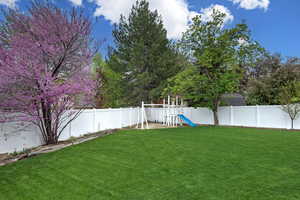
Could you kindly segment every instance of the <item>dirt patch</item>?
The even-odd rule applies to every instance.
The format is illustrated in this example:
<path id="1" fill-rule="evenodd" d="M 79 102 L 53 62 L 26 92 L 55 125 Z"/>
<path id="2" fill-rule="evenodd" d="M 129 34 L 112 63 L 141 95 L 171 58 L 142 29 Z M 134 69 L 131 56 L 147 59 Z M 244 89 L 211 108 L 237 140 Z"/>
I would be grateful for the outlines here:
<path id="1" fill-rule="evenodd" d="M 9 158 L 9 154 L 0 154 L 0 161 L 3 160 L 8 159 Z"/>
<path id="2" fill-rule="evenodd" d="M 180 125 L 176 126 L 172 127 L 174 126 L 168 126 L 164 124 L 160 123 L 149 123 L 148 125 L 149 129 L 157 129 L 172 128 L 176 128 L 181 127 Z M 144 129 L 147 129 L 147 125 L 145 123 L 144 125 Z M 134 128 L 139 129 L 141 129 L 141 125 L 140 124 L 138 128 L 134 127 Z"/>

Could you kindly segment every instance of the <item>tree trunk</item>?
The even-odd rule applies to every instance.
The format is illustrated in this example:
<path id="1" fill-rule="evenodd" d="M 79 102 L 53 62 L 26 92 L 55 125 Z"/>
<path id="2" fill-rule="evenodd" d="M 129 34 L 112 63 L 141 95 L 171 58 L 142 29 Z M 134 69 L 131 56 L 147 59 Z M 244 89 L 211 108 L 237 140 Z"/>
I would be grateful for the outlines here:
<path id="1" fill-rule="evenodd" d="M 294 119 L 291 119 L 291 129 L 294 129 Z"/>
<path id="2" fill-rule="evenodd" d="M 213 110 L 214 121 L 214 125 L 219 125 L 218 113 L 217 110 Z"/>
<path id="3" fill-rule="evenodd" d="M 220 99 L 218 98 L 216 98 L 213 103 L 213 108 L 212 108 L 214 119 L 214 125 L 218 126 L 219 125 L 218 110 L 220 102 Z"/>
<path id="4" fill-rule="evenodd" d="M 42 102 L 42 106 L 43 122 L 45 130 L 46 139 L 45 143 L 48 144 L 57 144 L 58 140 L 54 131 L 53 129 L 52 131 L 52 116 L 50 106 L 45 104 L 46 103 Z"/>

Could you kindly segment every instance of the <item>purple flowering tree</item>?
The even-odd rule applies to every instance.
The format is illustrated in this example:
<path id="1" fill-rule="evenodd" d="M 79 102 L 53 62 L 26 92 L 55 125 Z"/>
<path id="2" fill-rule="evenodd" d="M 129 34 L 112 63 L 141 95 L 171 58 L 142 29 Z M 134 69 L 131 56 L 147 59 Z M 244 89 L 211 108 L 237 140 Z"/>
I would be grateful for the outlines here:
<path id="1" fill-rule="evenodd" d="M 13 10 L 9 10 L 6 14 L 6 19 L 2 26 L 0 34 L 0 121 L 5 122 L 30 122 L 37 126 L 40 130 L 46 144 L 53 144 L 57 143 L 60 136 L 65 127 L 73 120 L 77 117 L 85 106 L 90 104 L 94 96 L 94 90 L 95 84 L 89 73 L 89 67 L 95 51 L 92 47 L 93 43 L 91 36 L 91 21 L 78 10 L 64 11 L 51 4 L 43 4 L 36 1 L 31 7 L 26 14 Z"/>

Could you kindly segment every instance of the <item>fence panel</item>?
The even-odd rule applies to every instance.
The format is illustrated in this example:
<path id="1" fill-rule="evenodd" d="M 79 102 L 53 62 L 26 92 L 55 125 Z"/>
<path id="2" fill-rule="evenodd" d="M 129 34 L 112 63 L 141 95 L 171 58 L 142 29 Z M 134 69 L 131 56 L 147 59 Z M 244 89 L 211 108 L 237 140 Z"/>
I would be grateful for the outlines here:
<path id="1" fill-rule="evenodd" d="M 43 141 L 42 136 L 39 131 L 38 128 L 30 124 L 23 126 L 25 127 L 20 128 L 20 126 L 14 123 L 0 123 L 0 154 L 3 153 L 9 153 L 22 151 L 25 149 L 27 149 L 39 146 L 43 144 Z"/>
<path id="2" fill-rule="evenodd" d="M 232 125 L 238 126 L 255 127 L 257 124 L 257 111 L 256 106 L 243 106 L 239 107 L 231 107 L 233 116 L 232 117 Z"/>
<path id="3" fill-rule="evenodd" d="M 300 117 L 294 121 L 294 128 L 296 129 L 300 129 Z M 292 120 L 288 119 L 287 128 L 291 128 L 291 121 Z"/>
<path id="4" fill-rule="evenodd" d="M 258 127 L 275 128 L 290 128 L 290 120 L 288 116 L 280 107 L 281 106 L 259 106 L 260 119 L 259 122 Z"/>
<path id="5" fill-rule="evenodd" d="M 212 111 L 207 108 L 197 108 L 195 109 L 191 109 L 191 119 L 194 123 L 201 124 L 213 124 L 214 122 L 213 118 L 213 114 Z"/>
<path id="6" fill-rule="evenodd" d="M 82 112 L 75 120 L 71 122 L 70 127 L 71 125 L 71 136 L 74 137 L 78 137 L 84 135 L 82 134 L 90 133 L 94 132 L 93 125 L 93 110 L 86 110 Z"/>
<path id="7" fill-rule="evenodd" d="M 138 120 L 140 109 L 138 108 L 131 108 L 131 125 L 129 126 L 133 126 L 137 124 L 139 119 Z"/>
<path id="8" fill-rule="evenodd" d="M 232 125 L 232 112 L 231 107 L 220 107 L 218 111 L 218 113 L 219 121 L 220 125 Z"/>

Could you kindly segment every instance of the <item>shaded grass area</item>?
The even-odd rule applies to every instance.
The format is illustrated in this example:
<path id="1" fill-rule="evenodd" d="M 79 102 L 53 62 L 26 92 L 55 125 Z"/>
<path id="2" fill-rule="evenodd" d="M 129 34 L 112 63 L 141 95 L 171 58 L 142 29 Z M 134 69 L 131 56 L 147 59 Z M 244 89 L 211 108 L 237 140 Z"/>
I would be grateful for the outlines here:
<path id="1" fill-rule="evenodd" d="M 197 128 L 185 128 L 139 131 L 141 130 L 131 130 L 121 131 L 116 134 L 101 138 L 55 152 L 25 160 L 9 165 L 0 168 L 0 200 L 86 200 L 126 200 L 190 200 L 194 199 L 215 200 L 291 200 L 300 199 L 300 132 L 293 132 L 244 128 L 216 127 L 199 127 Z"/>

